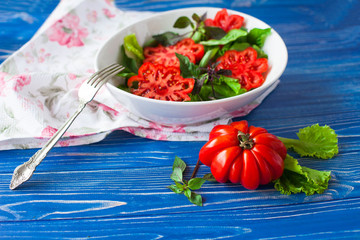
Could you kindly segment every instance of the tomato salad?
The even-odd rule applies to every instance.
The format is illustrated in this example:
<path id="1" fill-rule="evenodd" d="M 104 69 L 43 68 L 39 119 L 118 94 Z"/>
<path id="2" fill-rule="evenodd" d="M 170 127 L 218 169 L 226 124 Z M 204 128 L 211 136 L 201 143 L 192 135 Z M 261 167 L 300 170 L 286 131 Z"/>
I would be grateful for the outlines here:
<path id="1" fill-rule="evenodd" d="M 219 10 L 213 19 L 207 18 L 205 14 L 199 17 L 195 12 L 191 18 L 184 16 L 177 19 L 173 27 L 179 29 L 192 28 L 189 32 L 182 34 L 169 31 L 156 35 L 142 47 L 137 40 L 135 34 L 130 34 L 124 38 L 124 43 L 121 47 L 121 64 L 127 68 L 119 74 L 127 80 L 125 85 L 119 87 L 139 96 L 168 101 L 206 101 L 230 97 L 242 94 L 260 86 L 264 83 L 268 66 L 267 54 L 262 50 L 266 39 L 271 33 L 271 28 L 261 29 L 255 28 L 248 31 L 244 25 L 244 17 L 235 14 L 229 15 L 226 9 Z"/>

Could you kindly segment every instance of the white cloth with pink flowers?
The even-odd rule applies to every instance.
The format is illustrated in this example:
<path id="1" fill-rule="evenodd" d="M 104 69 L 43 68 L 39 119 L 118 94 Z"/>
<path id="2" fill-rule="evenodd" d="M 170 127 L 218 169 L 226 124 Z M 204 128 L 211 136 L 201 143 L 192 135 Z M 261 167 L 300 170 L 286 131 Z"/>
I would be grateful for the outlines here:
<path id="1" fill-rule="evenodd" d="M 62 0 L 54 11 L 32 39 L 0 65 L 0 150 L 26 148 L 40 148 L 77 109 L 78 102 L 77 91 L 82 82 L 94 72 L 94 59 L 97 51 L 104 41 L 121 28 L 153 13 L 149 12 L 141 12 L 121 11 L 109 0 Z M 84 110 L 69 129 L 62 139 L 58 142 L 57 146 L 65 146 L 87 144 L 99 141 L 105 138 L 107 134 L 115 130 L 124 130 L 138 136 L 159 140 L 184 141 L 207 140 L 209 131 L 217 124 L 226 124 L 232 121 L 229 117 L 210 122 L 188 126 L 164 126 L 138 118 L 125 109 L 115 101 L 106 88 L 102 88 L 94 99 Z M 235 113 L 233 117 L 246 115 L 260 103 L 269 92 L 253 103 Z"/>

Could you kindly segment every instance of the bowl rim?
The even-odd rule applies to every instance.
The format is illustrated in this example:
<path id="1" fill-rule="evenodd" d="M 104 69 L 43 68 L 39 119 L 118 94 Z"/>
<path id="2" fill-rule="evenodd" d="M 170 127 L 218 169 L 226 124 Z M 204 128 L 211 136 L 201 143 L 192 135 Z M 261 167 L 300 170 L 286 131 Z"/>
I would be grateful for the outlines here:
<path id="1" fill-rule="evenodd" d="M 280 44 L 284 50 L 284 57 L 282 66 L 278 73 L 271 82 L 269 82 L 258 87 L 242 94 L 230 97 L 208 101 L 185 101 L 181 102 L 175 101 L 167 101 L 148 98 L 136 95 L 123 90 L 118 88 L 109 82 L 105 84 L 107 88 L 114 88 L 129 97 L 140 101 L 153 103 L 158 104 L 166 105 L 197 106 L 197 105 L 204 106 L 210 104 L 221 103 L 225 103 L 244 96 L 253 95 L 259 92 L 263 92 L 274 84 L 280 77 L 284 72 L 286 68 L 288 61 L 288 54 L 287 47 L 284 41 L 274 28 L 269 25 L 263 21 L 251 15 L 232 9 L 226 8 L 229 11 L 233 14 L 235 13 L 240 14 L 246 19 L 248 18 L 252 18 L 271 28 L 272 34 L 275 33 L 279 38 Z M 182 8 L 174 9 L 166 11 L 158 12 L 153 15 L 149 16 L 134 22 L 131 24 L 123 27 L 118 30 L 107 39 L 99 48 L 96 53 L 95 58 L 95 70 L 98 71 L 99 69 L 99 55 L 101 54 L 102 50 L 112 39 L 116 39 L 119 34 L 132 26 L 156 17 L 160 17 L 163 15 L 167 15 L 175 12 L 188 11 L 197 12 L 195 11 L 210 9 L 219 11 L 225 8 L 212 7 L 190 7 L 188 8 Z"/>

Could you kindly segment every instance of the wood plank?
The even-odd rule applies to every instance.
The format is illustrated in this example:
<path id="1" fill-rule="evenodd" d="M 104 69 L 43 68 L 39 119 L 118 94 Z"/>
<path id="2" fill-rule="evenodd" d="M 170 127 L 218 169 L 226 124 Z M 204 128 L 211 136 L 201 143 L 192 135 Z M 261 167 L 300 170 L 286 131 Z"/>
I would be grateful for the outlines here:
<path id="1" fill-rule="evenodd" d="M 82 169 L 69 171 L 37 172 L 30 181 L 19 187 L 15 192 L 8 189 L 8 183 L 12 174 L 0 174 L 0 190 L 1 208 L 0 217 L 1 221 L 18 220 L 72 218 L 114 216 L 120 215 L 135 216 L 146 214 L 154 214 L 175 213 L 181 211 L 202 211 L 257 208 L 267 206 L 287 205 L 359 197 L 359 167 L 355 155 L 352 164 L 342 162 L 337 159 L 329 160 L 325 163 L 321 160 L 316 161 L 304 159 L 301 164 L 317 169 L 332 170 L 332 179 L 326 192 L 320 195 L 307 196 L 300 194 L 287 196 L 279 194 L 271 185 L 265 186 L 253 191 L 247 190 L 239 185 L 212 183 L 207 183 L 197 192 L 203 195 L 205 199 L 205 208 L 200 208 L 190 204 L 184 196 L 175 194 L 165 187 L 173 183 L 170 179 L 171 169 L 170 163 L 167 167 L 154 166 L 150 167 L 116 168 L 106 168 L 95 170 L 86 170 Z M 201 176 L 210 171 L 206 166 L 201 166 L 198 175 Z M 190 177 L 190 171 L 186 171 L 186 178 Z M 351 153 L 346 157 L 351 159 Z"/>
<path id="2" fill-rule="evenodd" d="M 91 238 L 114 239 L 157 239 L 161 238 L 168 239 L 240 239 L 244 238 L 259 239 L 277 239 L 290 238 L 313 239 L 338 239 L 338 237 L 354 239 L 358 238 L 360 227 L 357 217 L 360 213 L 360 203 L 359 198 L 353 198 L 342 200 L 268 207 L 248 208 L 236 208 L 229 210 L 193 212 L 187 212 L 180 208 L 176 214 L 157 214 L 145 213 L 140 216 L 105 216 L 94 218 L 85 217 L 76 219 L 66 218 L 55 220 L 45 220 L 9 221 L 1 222 L 0 229 L 2 233 L 2 238 L 20 238 L 24 239 L 36 236 L 37 239 L 60 239 L 69 238 L 86 239 Z"/>

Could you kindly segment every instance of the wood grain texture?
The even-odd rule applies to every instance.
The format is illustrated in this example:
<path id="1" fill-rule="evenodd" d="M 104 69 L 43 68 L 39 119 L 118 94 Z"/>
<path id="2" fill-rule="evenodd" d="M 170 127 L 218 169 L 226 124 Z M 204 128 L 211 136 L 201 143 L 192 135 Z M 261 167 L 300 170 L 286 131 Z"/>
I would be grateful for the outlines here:
<path id="1" fill-rule="evenodd" d="M 261 106 L 245 117 L 252 125 L 265 127 L 273 134 L 284 137 L 294 137 L 298 129 L 315 123 L 330 125 L 339 136 L 339 155 L 330 160 L 300 159 L 302 165 L 320 170 L 332 170 L 332 178 L 325 194 L 309 196 L 302 194 L 284 196 L 275 191 L 271 184 L 253 192 L 238 185 L 207 183 L 197 192 L 204 196 L 205 207 L 197 207 L 189 203 L 183 195 L 176 195 L 165 187 L 172 184 L 170 176 L 174 156 L 180 156 L 190 167 L 185 173 L 188 178 L 196 162 L 198 153 L 204 142 L 171 142 L 143 139 L 121 131 L 114 132 L 101 142 L 89 145 L 53 149 L 31 180 L 15 191 L 10 191 L 8 187 L 13 169 L 32 155 L 36 149 L 0 151 L 0 239 L 18 238 L 51 239 L 217 239 L 278 239 L 289 238 L 312 239 L 360 239 L 360 226 L 358 219 L 360 212 L 360 50 L 360 1 L 321 0 L 284 1 L 276 0 L 260 1 L 244 0 L 228 1 L 224 0 L 196 1 L 138 1 L 116 0 L 117 7 L 126 10 L 160 11 L 184 7 L 207 6 L 232 8 L 262 19 L 274 28 L 283 38 L 288 48 L 289 58 L 287 67 L 276 90 L 264 100 Z M 22 0 L 10 1 L 10 5 L 0 7 L 0 62 L 28 41 L 55 7 L 58 1 L 39 1 Z M 200 166 L 199 176 L 209 172 L 208 167 Z"/>

